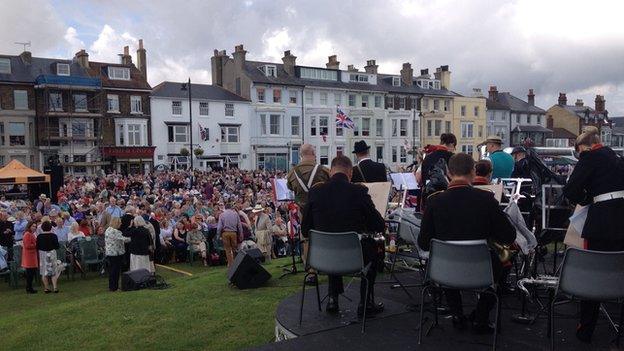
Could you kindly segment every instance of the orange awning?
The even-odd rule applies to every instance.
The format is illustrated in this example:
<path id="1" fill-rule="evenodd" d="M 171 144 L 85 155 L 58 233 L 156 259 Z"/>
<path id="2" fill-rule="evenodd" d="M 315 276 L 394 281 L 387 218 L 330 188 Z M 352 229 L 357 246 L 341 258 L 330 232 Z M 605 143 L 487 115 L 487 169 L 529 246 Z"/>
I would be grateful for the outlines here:
<path id="1" fill-rule="evenodd" d="M 21 184 L 44 183 L 50 183 L 50 176 L 27 167 L 16 159 L 13 159 L 4 167 L 0 169 L 0 184 Z"/>

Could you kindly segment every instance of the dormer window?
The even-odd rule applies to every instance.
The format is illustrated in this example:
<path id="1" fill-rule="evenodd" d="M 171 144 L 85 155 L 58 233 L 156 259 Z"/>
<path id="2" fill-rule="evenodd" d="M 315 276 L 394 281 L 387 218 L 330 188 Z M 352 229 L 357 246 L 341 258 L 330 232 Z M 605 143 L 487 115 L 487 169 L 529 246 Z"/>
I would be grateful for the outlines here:
<path id="1" fill-rule="evenodd" d="M 399 77 L 392 77 L 392 85 L 395 86 L 401 86 L 401 78 Z"/>
<path id="2" fill-rule="evenodd" d="M 428 89 L 429 87 L 429 82 L 426 80 L 420 80 L 418 83 L 419 86 L 424 89 Z"/>
<path id="3" fill-rule="evenodd" d="M 350 74 L 350 82 L 360 82 L 367 83 L 368 81 L 368 75 L 356 74 Z"/>
<path id="4" fill-rule="evenodd" d="M 434 84 L 434 89 L 439 90 L 440 88 L 440 83 L 439 81 L 435 81 Z"/>
<path id="5" fill-rule="evenodd" d="M 57 69 L 57 75 L 62 76 L 69 76 L 70 74 L 70 65 L 65 63 L 57 63 L 56 67 Z"/>
<path id="6" fill-rule="evenodd" d="M 11 63 L 10 59 L 6 58 L 0 58 L 0 73 L 6 74 L 10 74 L 11 72 Z"/>
<path id="7" fill-rule="evenodd" d="M 118 80 L 130 80 L 130 75 L 129 68 L 123 67 L 108 67 L 108 73 L 109 79 Z"/>
<path id="8" fill-rule="evenodd" d="M 277 77 L 277 69 L 275 65 L 266 65 L 262 67 L 266 77 Z"/>

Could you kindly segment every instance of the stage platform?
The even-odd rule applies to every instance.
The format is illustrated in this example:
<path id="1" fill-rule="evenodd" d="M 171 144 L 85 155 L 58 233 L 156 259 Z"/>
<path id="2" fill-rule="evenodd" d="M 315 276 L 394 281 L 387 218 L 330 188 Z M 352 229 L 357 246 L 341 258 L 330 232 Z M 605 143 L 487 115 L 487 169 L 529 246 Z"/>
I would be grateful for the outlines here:
<path id="1" fill-rule="evenodd" d="M 276 342 L 259 347 L 254 350 L 449 350 L 491 350 L 491 336 L 477 336 L 468 331 L 458 331 L 454 329 L 449 317 L 441 315 L 440 322 L 441 328 L 434 328 L 429 337 L 423 337 L 423 344 L 418 346 L 418 309 L 413 310 L 420 297 L 420 288 L 408 288 L 415 300 L 411 301 L 402 289 L 391 289 L 389 284 L 378 284 L 376 288 L 377 301 L 385 303 L 385 311 L 367 320 L 365 335 L 361 335 L 361 325 L 356 313 L 359 296 L 359 281 L 355 280 L 346 292 L 346 297 L 351 298 L 351 302 L 344 297 L 340 298 L 340 314 L 331 315 L 324 312 L 325 304 L 322 305 L 323 312 L 319 312 L 314 288 L 309 288 L 306 292 L 302 326 L 298 323 L 300 292 L 283 300 L 278 306 L 275 319 L 276 327 Z M 549 350 L 550 341 L 547 336 L 547 321 L 545 313 L 532 325 L 524 325 L 513 322 L 510 317 L 520 311 L 520 301 L 515 293 L 504 297 L 502 304 L 502 325 L 498 340 L 498 350 Z M 574 333 L 578 317 L 578 303 L 572 303 L 557 307 L 556 350 L 613 350 L 618 349 L 610 341 L 616 336 L 602 314 L 591 345 L 583 344 L 576 339 Z M 464 306 L 466 315 L 473 310 L 476 299 L 470 294 L 464 294 Z M 416 283 L 416 272 L 400 273 L 398 278 L 407 283 Z M 615 320 L 619 317 L 617 305 L 608 305 L 608 309 Z M 425 311 L 427 329 L 432 321 L 434 315 Z M 327 287 L 321 285 L 321 298 L 327 293 Z M 534 312 L 536 306 L 530 305 L 530 309 Z M 379 281 L 389 278 L 382 276 Z"/>

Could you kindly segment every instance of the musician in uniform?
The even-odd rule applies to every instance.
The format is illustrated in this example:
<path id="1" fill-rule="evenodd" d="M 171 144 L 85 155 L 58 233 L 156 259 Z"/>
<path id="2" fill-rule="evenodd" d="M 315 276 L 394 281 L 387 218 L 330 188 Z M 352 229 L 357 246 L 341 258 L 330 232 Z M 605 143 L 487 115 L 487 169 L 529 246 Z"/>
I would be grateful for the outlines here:
<path id="1" fill-rule="evenodd" d="M 428 205 L 423 216 L 418 244 L 423 250 L 429 250 L 431 238 L 447 241 L 490 240 L 505 245 L 513 243 L 517 232 L 499 206 L 497 201 L 490 192 L 474 188 L 471 185 L 475 177 L 474 161 L 471 156 L 464 153 L 458 153 L 451 157 L 448 164 L 448 170 L 451 180 L 447 190 L 432 194 L 427 201 Z M 478 334 L 484 334 L 493 332 L 493 328 L 489 326 L 489 313 L 495 302 L 492 296 L 482 293 L 475 311 L 470 316 L 473 323 L 473 331 Z M 463 313 L 461 295 L 459 291 L 445 288 L 445 295 L 453 316 L 453 325 L 459 329 L 465 329 L 467 320 Z M 501 279 L 502 263 L 496 254 L 492 252 L 492 263 L 495 283 Z"/>
<path id="2" fill-rule="evenodd" d="M 624 213 L 624 160 L 618 157 L 612 149 L 601 144 L 598 128 L 588 126 L 585 131 L 577 138 L 576 147 L 580 153 L 579 160 L 563 190 L 564 195 L 572 202 L 582 205 L 589 205 L 588 213 L 581 236 L 586 241 L 587 249 L 599 251 L 624 251 L 624 222 L 621 218 Z M 582 301 L 580 305 L 580 321 L 576 334 L 579 340 L 589 343 L 596 325 L 599 312 L 599 302 Z"/>
<path id="3" fill-rule="evenodd" d="M 352 153 L 356 155 L 358 162 L 353 168 L 353 174 L 352 183 L 358 183 L 363 182 L 367 183 L 378 182 L 387 182 L 386 166 L 382 163 L 379 163 L 371 160 L 369 153 L 370 146 L 363 140 L 356 142 Z"/>
<path id="4" fill-rule="evenodd" d="M 302 233 L 306 238 L 312 229 L 328 232 L 343 232 L 354 231 L 358 233 L 382 232 L 385 228 L 385 221 L 376 209 L 366 187 L 362 185 L 350 183 L 353 173 L 352 162 L 348 157 L 338 156 L 332 160 L 329 181 L 313 186 L 308 195 L 308 201 L 303 213 Z M 326 311 L 332 313 L 339 312 L 338 297 L 343 292 L 342 276 L 329 276 L 329 284 L 328 288 L 329 296 Z M 360 290 L 360 303 L 358 309 L 358 315 L 363 314 L 363 303 L 367 297 L 371 303 L 373 286 L 369 286 L 369 296 L 365 296 L 366 285 L 363 279 Z M 371 256 L 364 242 L 362 246 L 365 266 L 371 261 Z M 378 307 L 368 303 L 367 314 L 378 312 Z M 369 269 L 368 277 L 375 273 L 373 269 Z"/>
<path id="5" fill-rule="evenodd" d="M 522 178 L 531 179 L 531 172 L 530 165 L 529 161 L 527 157 L 527 151 L 523 146 L 518 146 L 513 149 L 512 154 L 515 162 L 513 171 L 511 175 L 512 178 Z"/>

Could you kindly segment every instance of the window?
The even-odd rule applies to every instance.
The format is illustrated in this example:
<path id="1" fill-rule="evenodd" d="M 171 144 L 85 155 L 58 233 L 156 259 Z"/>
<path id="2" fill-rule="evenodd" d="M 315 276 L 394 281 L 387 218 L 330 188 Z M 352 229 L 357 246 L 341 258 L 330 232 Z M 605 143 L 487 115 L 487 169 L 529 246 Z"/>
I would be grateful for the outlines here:
<path id="1" fill-rule="evenodd" d="M 393 146 L 392 149 L 392 163 L 396 163 L 398 159 L 398 148 L 397 146 Z"/>
<path id="2" fill-rule="evenodd" d="M 392 122 L 392 137 L 394 137 L 398 136 L 398 120 L 394 119 L 390 122 Z"/>
<path id="3" fill-rule="evenodd" d="M 411 109 L 416 110 L 420 110 L 419 101 L 417 97 L 410 97 L 411 105 Z"/>
<path id="4" fill-rule="evenodd" d="M 277 76 L 277 72 L 276 66 L 272 65 L 265 65 L 264 68 L 264 72 L 267 77 L 275 77 Z"/>
<path id="5" fill-rule="evenodd" d="M 108 75 L 110 79 L 117 80 L 130 80 L 130 73 L 129 68 L 121 67 L 108 67 Z"/>
<path id="6" fill-rule="evenodd" d="M 324 106 L 326 106 L 328 103 L 328 96 L 327 92 L 320 92 L 320 104 Z"/>
<path id="7" fill-rule="evenodd" d="M 124 146 L 125 144 L 125 125 L 121 124 L 119 124 L 118 127 L 118 145 L 120 146 Z"/>
<path id="8" fill-rule="evenodd" d="M 369 103 L 369 96 L 367 95 L 362 95 L 361 98 L 361 107 L 366 108 L 368 107 Z"/>
<path id="9" fill-rule="evenodd" d="M 441 120 L 435 120 L 434 123 L 434 132 L 435 136 L 440 136 L 441 134 Z"/>
<path id="10" fill-rule="evenodd" d="M 342 127 L 338 127 L 337 125 L 336 130 L 336 136 L 343 136 L 344 134 L 344 129 Z"/>
<path id="11" fill-rule="evenodd" d="M 483 137 L 483 126 L 481 125 L 479 126 L 478 127 L 478 137 L 481 138 Z"/>
<path id="12" fill-rule="evenodd" d="M 412 127 L 412 136 L 420 138 L 419 129 L 419 121 L 415 120 L 413 120 Z"/>
<path id="13" fill-rule="evenodd" d="M 406 148 L 403 146 L 401 146 L 399 147 L 400 155 L 399 161 L 402 163 L 406 163 L 407 161 L 407 155 Z"/>
<path id="14" fill-rule="evenodd" d="M 435 99 L 433 101 L 433 108 L 435 111 L 439 111 L 440 110 L 439 105 L 439 100 Z"/>
<path id="15" fill-rule="evenodd" d="M 11 72 L 11 63 L 10 59 L 6 58 L 0 58 L 0 73 L 6 74 L 10 74 Z"/>
<path id="16" fill-rule="evenodd" d="M 521 116 L 518 114 L 516 114 L 516 123 L 519 124 L 521 123 Z"/>
<path id="17" fill-rule="evenodd" d="M 317 135 L 317 131 L 316 118 L 317 117 L 313 116 L 311 117 L 310 118 L 310 134 L 311 136 L 315 136 Z"/>
<path id="18" fill-rule="evenodd" d="M 291 116 L 291 135 L 294 136 L 299 136 L 300 134 L 300 117 L 298 116 Z"/>
<path id="19" fill-rule="evenodd" d="M 379 137 L 383 137 L 383 120 L 381 119 L 376 119 L 376 136 Z"/>
<path id="20" fill-rule="evenodd" d="M 348 106 L 351 107 L 355 107 L 356 102 L 356 95 L 354 94 L 349 94 L 348 97 Z"/>
<path id="21" fill-rule="evenodd" d="M 489 115 L 489 120 L 491 121 L 495 121 L 496 117 L 496 113 L 495 111 L 491 111 L 491 113 Z"/>
<path id="22" fill-rule="evenodd" d="M 377 108 L 381 108 L 382 97 L 377 95 L 374 98 L 374 107 Z"/>
<path id="23" fill-rule="evenodd" d="M 304 79 L 327 80 L 332 80 L 337 81 L 337 71 L 311 68 L 307 68 L 301 67 L 300 70 L 300 78 Z"/>
<path id="24" fill-rule="evenodd" d="M 4 122 L 0 122 L 0 146 L 4 146 L 5 144 L 5 133 Z M 0 162 L 1 165 L 3 163 L 1 162 Z"/>
<path id="25" fill-rule="evenodd" d="M 175 115 L 182 115 L 182 102 L 180 101 L 172 101 L 172 114 Z"/>
<path id="26" fill-rule="evenodd" d="M 362 125 L 361 130 L 362 136 L 370 136 L 370 118 L 362 118 Z"/>
<path id="27" fill-rule="evenodd" d="M 74 105 L 75 111 L 87 111 L 87 98 L 86 94 L 75 94 L 73 95 Z"/>
<path id="28" fill-rule="evenodd" d="M 473 154 L 473 145 L 462 145 L 461 149 L 463 154 L 464 153 L 471 155 Z"/>
<path id="29" fill-rule="evenodd" d="M 474 106 L 474 116 L 477 117 L 479 116 L 479 106 Z"/>
<path id="30" fill-rule="evenodd" d="M 69 76 L 70 74 L 70 65 L 65 63 L 57 63 L 57 75 L 62 76 Z"/>
<path id="31" fill-rule="evenodd" d="M 542 121 L 541 123 L 541 117 L 542 117 L 541 115 L 537 115 L 536 117 L 537 119 L 537 124 L 541 125 Z"/>
<path id="32" fill-rule="evenodd" d="M 26 90 L 14 90 L 14 108 L 17 110 L 27 110 L 28 108 L 28 95 Z"/>
<path id="33" fill-rule="evenodd" d="M 450 100 L 443 100 L 444 106 L 444 111 L 450 111 Z"/>
<path id="34" fill-rule="evenodd" d="M 440 88 L 440 81 L 434 81 L 433 84 L 433 88 L 437 90 L 441 89 Z"/>
<path id="35" fill-rule="evenodd" d="M 305 103 L 308 105 L 312 105 L 313 103 L 313 93 L 310 91 L 309 91 L 305 93 Z"/>
<path id="36" fill-rule="evenodd" d="M 461 116 L 464 117 L 466 116 L 466 107 L 467 106 L 463 105 L 461 107 Z"/>
<path id="37" fill-rule="evenodd" d="M 108 112 L 119 112 L 119 99 L 118 95 L 114 95 L 110 94 L 107 97 Z M 181 102 L 177 101 L 180 111 L 178 114 L 181 114 Z M 172 102 L 173 107 L 176 102 Z M 174 111 L 173 114 L 177 114 Z M 175 111 L 175 108 L 172 109 Z"/>
<path id="38" fill-rule="evenodd" d="M 383 160 L 383 146 L 376 146 L 376 154 L 377 162 L 382 162 Z"/>
<path id="39" fill-rule="evenodd" d="M 200 102 L 199 105 L 199 115 L 202 116 L 208 116 L 209 114 L 209 103 L 207 102 Z"/>
<path id="40" fill-rule="evenodd" d="M 321 146 L 320 149 L 320 164 L 323 165 L 328 165 L 329 163 L 329 146 Z"/>
<path id="41" fill-rule="evenodd" d="M 433 122 L 431 120 L 427 120 L 427 136 L 430 137 L 433 135 Z"/>
<path id="42" fill-rule="evenodd" d="M 398 99 L 399 105 L 399 109 L 405 109 L 405 97 L 399 97 Z"/>
<path id="43" fill-rule="evenodd" d="M 461 138 L 472 138 L 474 137 L 473 133 L 473 129 L 474 127 L 473 123 L 461 123 Z"/>
<path id="44" fill-rule="evenodd" d="M 392 85 L 395 86 L 401 86 L 401 78 L 399 77 L 393 77 L 392 80 Z"/>
<path id="45" fill-rule="evenodd" d="M 12 122 L 8 124 L 9 140 L 9 146 L 22 146 L 26 145 L 25 142 L 25 135 L 26 131 L 25 123 L 14 123 Z"/>
<path id="46" fill-rule="evenodd" d="M 408 120 L 406 119 L 401 119 L 400 122 L 400 136 L 407 136 L 408 134 Z"/>
<path id="47" fill-rule="evenodd" d="M 445 133 L 451 133 L 451 122 L 449 121 L 445 121 Z"/>
<path id="48" fill-rule="evenodd" d="M 267 123 L 266 116 L 265 114 L 261 114 L 260 117 L 260 131 L 261 135 L 265 135 L 267 134 L 266 129 L 267 131 Z"/>
<path id="49" fill-rule="evenodd" d="M 423 98 L 422 101 L 422 110 L 424 111 L 428 111 L 429 109 L 429 99 L 425 98 Z"/>
<path id="50" fill-rule="evenodd" d="M 350 82 L 368 82 L 368 75 L 358 74 L 350 74 Z"/>
<path id="51" fill-rule="evenodd" d="M 326 135 L 328 135 L 328 129 L 329 117 L 325 116 L 321 116 L 320 118 L 319 116 L 319 133 L 321 136 Z"/>
<path id="52" fill-rule="evenodd" d="M 127 125 L 128 129 L 128 146 L 141 146 L 143 145 L 141 139 L 141 125 L 139 124 L 129 124 Z"/>
<path id="53" fill-rule="evenodd" d="M 238 143 L 239 141 L 239 131 L 240 127 L 238 126 L 221 126 L 221 141 L 224 143 Z"/>
<path id="54" fill-rule="evenodd" d="M 394 107 L 394 97 L 392 96 L 386 96 L 386 101 L 387 109 L 393 109 Z"/>
<path id="55" fill-rule="evenodd" d="M 184 125 L 169 125 L 168 128 L 168 142 L 184 143 L 188 142 L 188 126 Z"/>
<path id="56" fill-rule="evenodd" d="M 281 103 L 281 90 L 279 89 L 273 89 L 273 103 Z"/>
<path id="57" fill-rule="evenodd" d="M 353 135 L 355 136 L 359 136 L 360 126 L 360 119 L 359 117 L 355 117 L 354 119 L 353 117 L 354 126 L 353 131 Z"/>
<path id="58" fill-rule="evenodd" d="M 241 78 L 239 77 L 238 76 L 235 80 L 235 91 L 237 95 L 241 95 Z"/>
<path id="59" fill-rule="evenodd" d="M 256 89 L 257 97 L 257 101 L 263 103 L 265 102 L 265 89 L 263 88 L 258 88 Z"/>
<path id="60" fill-rule="evenodd" d="M 546 147 L 568 147 L 568 139 L 552 139 L 548 138 L 550 139 L 546 139 Z"/>
<path id="61" fill-rule="evenodd" d="M 50 110 L 53 111 L 63 111 L 62 94 L 59 92 L 51 92 L 49 96 L 50 98 Z"/>
<path id="62" fill-rule="evenodd" d="M 234 115 L 234 104 L 232 103 L 226 103 L 225 106 L 225 116 L 233 117 Z"/>
<path id="63" fill-rule="evenodd" d="M 532 117 L 529 113 L 529 115 L 527 115 L 527 124 L 531 124 L 532 122 Z"/>
<path id="64" fill-rule="evenodd" d="M 335 93 L 334 96 L 334 104 L 337 105 L 341 105 L 342 103 L 342 94 L 340 93 Z"/>
<path id="65" fill-rule="evenodd" d="M 288 91 L 289 99 L 289 103 L 293 104 L 297 104 L 297 93 L 298 92 L 290 90 L 292 91 Z"/>
<path id="66" fill-rule="evenodd" d="M 280 135 L 281 133 L 281 115 L 275 114 L 271 114 L 269 117 L 269 134 L 272 135 Z"/>
<path id="67" fill-rule="evenodd" d="M 344 146 L 337 146 L 336 149 L 336 156 L 343 156 L 344 154 Z"/>

